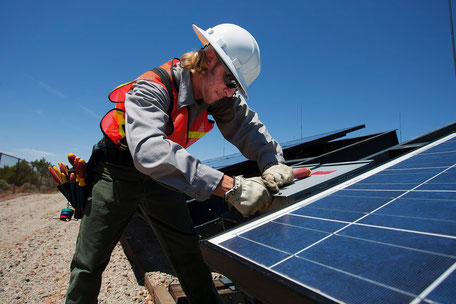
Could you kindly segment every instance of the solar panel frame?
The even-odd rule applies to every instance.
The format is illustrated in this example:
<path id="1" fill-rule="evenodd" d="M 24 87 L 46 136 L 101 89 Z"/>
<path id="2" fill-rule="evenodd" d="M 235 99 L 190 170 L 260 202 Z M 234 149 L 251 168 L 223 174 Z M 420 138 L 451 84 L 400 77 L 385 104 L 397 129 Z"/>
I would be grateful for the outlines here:
<path id="1" fill-rule="evenodd" d="M 343 180 L 347 180 L 361 172 L 365 171 L 374 164 L 370 161 L 351 161 L 353 162 L 348 162 L 325 164 L 311 164 L 303 166 L 312 170 L 311 174 L 312 178 L 295 179 L 293 183 L 281 189 L 275 196 L 284 197 L 291 199 L 298 199 L 304 196 L 308 193 L 315 193 L 317 189 L 325 189 Z"/>
<path id="2" fill-rule="evenodd" d="M 395 169 L 410 170 L 424 166 L 430 170 L 428 173 L 435 169 L 435 163 L 439 166 L 451 166 L 438 175 L 447 174 L 451 174 L 448 176 L 443 176 L 449 179 L 451 185 L 451 177 L 454 173 L 454 163 L 449 162 L 445 157 L 445 148 L 442 149 L 441 143 L 454 140 L 456 133 L 449 136 L 418 149 L 381 166 L 325 191 L 302 201 L 280 211 L 253 222 L 208 240 L 203 243 L 222 255 L 228 252 L 233 259 L 248 264 L 249 269 L 265 268 L 253 259 L 245 258 L 233 251 L 231 251 L 229 247 L 220 245 L 236 236 L 257 229 L 265 223 L 269 224 L 283 216 L 287 215 L 294 211 L 311 204 L 317 201 L 341 190 L 347 192 L 355 189 L 375 193 L 375 185 L 373 189 L 365 189 L 372 186 L 370 177 L 380 172 L 388 172 L 387 169 L 402 163 L 406 160 L 421 155 L 427 155 L 422 152 L 427 151 L 434 147 L 438 147 L 434 152 L 442 153 L 432 160 L 431 168 L 426 162 L 416 161 L 411 163 L 413 167 L 404 169 L 401 165 L 395 167 Z M 291 284 L 292 288 L 306 297 L 320 302 L 331 301 L 338 302 L 338 300 L 329 295 L 316 290 L 310 286 L 289 277 L 287 278 L 269 266 L 267 271 L 260 270 L 261 273 L 271 275 L 269 272 L 280 277 L 275 279 L 280 281 L 286 280 L 286 284 Z M 391 200 L 372 210 L 365 210 L 366 213 L 355 220 L 350 221 L 341 219 L 328 219 L 336 228 L 342 225 L 348 226 L 335 231 L 327 231 L 329 236 L 332 236 L 334 240 L 335 233 L 339 233 L 339 231 L 348 231 L 347 227 L 364 226 L 370 229 L 379 229 L 374 225 L 361 222 L 368 216 L 390 205 Z M 429 290 L 424 290 L 417 298 L 415 293 L 404 293 L 401 289 L 399 294 L 406 297 L 408 302 L 420 301 L 428 295 L 438 293 L 439 284 L 430 289 L 430 287 L 442 277 L 440 276 L 431 284 L 429 284 Z M 404 189 L 390 189 L 393 196 L 393 201 L 397 201 L 404 197 L 412 192 L 405 187 Z M 446 246 L 451 250 L 445 253 L 438 253 L 444 256 L 451 257 L 450 260 L 456 256 L 453 254 L 454 245 L 453 243 Z M 413 233 L 406 229 L 390 227 L 388 231 L 396 234 L 400 232 Z M 430 231 L 426 231 L 424 239 L 442 235 L 441 233 Z M 419 255 L 429 254 L 428 248 L 418 248 L 413 252 Z M 448 268 L 449 273 L 445 276 L 453 278 L 455 274 L 453 273 L 456 263 Z M 419 188 L 423 186 L 419 183 L 415 188 L 414 195 L 419 194 Z M 317 219 L 317 216 L 306 215 L 308 219 Z M 364 183 L 364 189 L 359 189 L 353 188 L 352 186 L 358 187 Z M 239 244 L 240 248 L 244 248 L 245 244 Z M 417 180 L 413 180 L 410 184 L 417 183 Z M 268 299 L 262 299 L 267 303 Z M 416 175 L 411 178 L 417 178 Z M 294 253 L 295 256 L 300 253 Z M 391 291 L 397 292 L 390 288 Z M 391 173 L 394 169 L 390 169 Z M 421 176 L 418 178 L 426 178 Z M 384 191 L 381 195 L 385 195 Z M 442 189 L 437 190 L 442 191 Z"/>

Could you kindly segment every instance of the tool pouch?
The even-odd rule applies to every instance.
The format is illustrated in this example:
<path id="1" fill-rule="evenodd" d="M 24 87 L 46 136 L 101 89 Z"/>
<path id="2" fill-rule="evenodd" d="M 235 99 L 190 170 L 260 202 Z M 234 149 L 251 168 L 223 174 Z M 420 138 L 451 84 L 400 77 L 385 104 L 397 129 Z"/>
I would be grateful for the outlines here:
<path id="1" fill-rule="evenodd" d="M 57 188 L 65 197 L 70 203 L 73 208 L 75 209 L 74 216 L 75 219 L 80 219 L 83 217 L 84 211 L 89 194 L 91 190 L 91 184 L 93 172 L 93 157 L 91 156 L 87 164 L 86 174 L 85 178 L 86 184 L 85 186 L 80 186 L 77 182 L 67 181 L 58 185 Z M 69 174 L 75 172 L 73 167 L 69 170 Z"/>
<path id="2" fill-rule="evenodd" d="M 57 186 L 58 190 L 63 194 L 70 203 L 73 208 L 75 209 L 74 216 L 75 219 L 79 219 L 82 218 L 87 199 L 87 186 L 79 186 L 78 182 L 67 181 Z"/>

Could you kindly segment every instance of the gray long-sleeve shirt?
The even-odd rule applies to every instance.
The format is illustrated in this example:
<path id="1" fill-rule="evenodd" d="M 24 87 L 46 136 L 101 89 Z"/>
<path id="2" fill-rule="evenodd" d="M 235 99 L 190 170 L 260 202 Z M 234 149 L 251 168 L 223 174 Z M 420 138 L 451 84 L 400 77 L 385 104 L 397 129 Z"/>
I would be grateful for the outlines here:
<path id="1" fill-rule="evenodd" d="M 223 173 L 208 166 L 187 152 L 185 148 L 167 138 L 165 131 L 169 117 L 167 111 L 172 102 L 167 92 L 162 86 L 147 80 L 138 80 L 126 97 L 125 105 L 126 111 L 126 138 L 136 168 L 141 172 L 160 182 L 183 192 L 189 196 L 201 201 L 208 199 L 223 177 Z M 284 161 L 281 147 L 269 134 L 255 112 L 249 108 L 242 95 L 235 99 L 223 99 L 210 106 L 194 101 L 191 80 L 191 76 L 189 72 L 178 67 L 175 72 L 179 87 L 178 108 L 188 106 L 190 123 L 205 109 L 213 116 L 223 136 L 230 142 L 235 145 L 246 158 L 257 161 L 261 171 L 270 162 Z"/>

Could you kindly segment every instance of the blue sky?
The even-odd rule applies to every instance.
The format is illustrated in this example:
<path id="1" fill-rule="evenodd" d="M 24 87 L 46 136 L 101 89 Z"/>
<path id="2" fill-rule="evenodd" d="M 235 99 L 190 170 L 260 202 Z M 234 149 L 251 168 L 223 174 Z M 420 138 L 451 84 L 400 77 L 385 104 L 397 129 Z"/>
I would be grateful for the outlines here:
<path id="1" fill-rule="evenodd" d="M 52 162 L 65 161 L 69 151 L 88 159 L 93 144 L 100 139 L 99 120 L 113 106 L 107 99 L 108 93 L 119 84 L 132 80 L 144 72 L 188 51 L 199 49 L 201 45 L 190 25 L 195 24 L 204 29 L 223 23 L 235 23 L 247 29 L 256 39 L 261 49 L 262 69 L 260 76 L 249 88 L 249 105 L 257 111 L 273 137 L 282 142 L 365 123 L 367 127 L 350 135 L 355 136 L 398 129 L 398 136 L 404 141 L 456 121 L 456 82 L 452 51 L 447 0 L 423 0 L 239 1 L 143 1 L 29 1 L 17 0 L 4 2 L 0 11 L 0 30 L 2 41 L 0 52 L 0 72 L 1 108 L 0 151 L 31 161 L 43 157 Z M 188 150 L 202 160 L 237 152 L 216 129 Z M 453 16 L 456 16 L 456 1 L 452 0 Z"/>

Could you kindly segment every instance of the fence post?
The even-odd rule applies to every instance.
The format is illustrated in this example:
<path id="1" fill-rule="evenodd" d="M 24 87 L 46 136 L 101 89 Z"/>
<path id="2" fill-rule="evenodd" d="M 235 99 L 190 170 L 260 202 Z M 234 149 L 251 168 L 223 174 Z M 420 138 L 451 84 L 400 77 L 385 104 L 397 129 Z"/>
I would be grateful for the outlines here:
<path id="1" fill-rule="evenodd" d="M 15 194 L 15 188 L 16 186 L 18 173 L 19 169 L 19 165 L 20 159 L 17 160 L 16 169 L 15 180 L 13 186 L 13 194 Z"/>
<path id="2" fill-rule="evenodd" d="M 41 188 L 43 175 L 41 173 L 40 176 L 38 187 L 38 192 L 41 193 Z"/>

